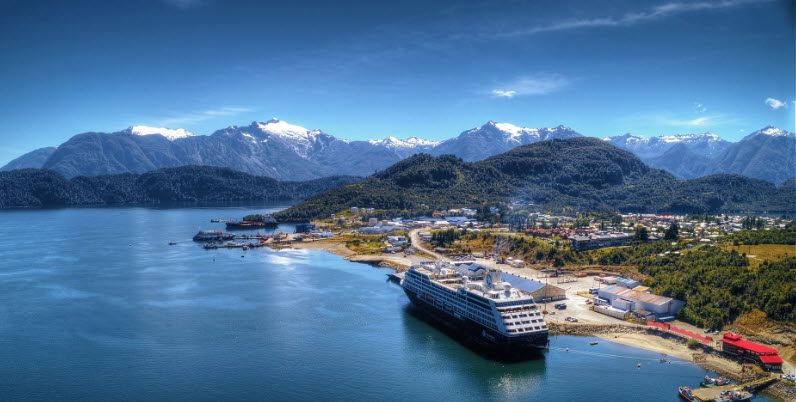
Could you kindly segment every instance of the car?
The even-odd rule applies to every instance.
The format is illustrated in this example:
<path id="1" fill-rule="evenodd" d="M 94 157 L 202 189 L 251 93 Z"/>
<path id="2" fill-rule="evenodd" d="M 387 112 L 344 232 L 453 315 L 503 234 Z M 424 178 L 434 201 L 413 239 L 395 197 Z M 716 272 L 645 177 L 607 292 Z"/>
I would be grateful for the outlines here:
<path id="1" fill-rule="evenodd" d="M 565 318 L 565 321 L 572 322 L 578 322 L 578 319 L 574 317 L 573 317 L 570 316 Z"/>
<path id="2" fill-rule="evenodd" d="M 554 306 L 556 309 L 563 310 L 567 308 L 566 304 L 564 303 L 557 303 L 559 304 L 555 304 Z"/>

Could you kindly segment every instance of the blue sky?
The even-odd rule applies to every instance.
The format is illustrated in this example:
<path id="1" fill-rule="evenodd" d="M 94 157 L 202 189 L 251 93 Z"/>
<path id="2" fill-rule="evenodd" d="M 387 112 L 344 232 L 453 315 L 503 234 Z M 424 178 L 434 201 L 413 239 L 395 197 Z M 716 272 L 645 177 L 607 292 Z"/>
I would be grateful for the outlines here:
<path id="1" fill-rule="evenodd" d="M 51 1 L 0 0 L 0 109 L 0 164 L 37 147 L 59 144 L 78 132 L 115 131 L 136 124 L 186 128 L 202 135 L 223 127 L 276 117 L 348 139 L 418 136 L 431 139 L 448 138 L 491 119 L 531 127 L 566 125 L 586 135 L 605 136 L 626 133 L 649 135 L 712 131 L 732 141 L 767 124 L 794 130 L 795 68 L 794 2 L 787 0 L 659 1 L 488 1 L 481 2 L 423 1 L 303 1 L 285 2 L 198 0 L 98 1 Z"/>

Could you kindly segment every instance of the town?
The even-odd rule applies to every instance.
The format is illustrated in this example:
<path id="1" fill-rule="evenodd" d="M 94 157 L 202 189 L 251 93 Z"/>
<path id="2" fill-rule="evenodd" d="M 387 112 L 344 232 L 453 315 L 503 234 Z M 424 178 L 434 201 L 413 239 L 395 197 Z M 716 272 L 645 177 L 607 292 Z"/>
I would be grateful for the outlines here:
<path id="1" fill-rule="evenodd" d="M 480 209 L 456 208 L 417 217 L 393 217 L 372 208 L 354 206 L 348 210 L 311 223 L 294 225 L 293 233 L 276 232 L 270 235 L 223 237 L 227 240 L 252 238 L 274 248 L 325 248 L 353 260 L 396 268 L 393 279 L 400 280 L 408 267 L 431 261 L 465 267 L 474 273 L 497 268 L 509 283 L 527 293 L 539 304 L 551 331 L 576 334 L 602 334 L 619 342 L 627 341 L 634 345 L 644 342 L 646 347 L 664 353 L 672 353 L 668 341 L 684 345 L 689 352 L 682 356 L 745 383 L 757 380 L 755 387 L 770 384 L 760 379 L 778 379 L 763 373 L 779 373 L 787 382 L 793 369 L 770 344 L 785 346 L 786 353 L 791 354 L 793 334 L 778 336 L 751 332 L 751 340 L 737 332 L 749 332 L 747 327 L 708 316 L 690 317 L 696 309 L 686 309 L 689 300 L 655 293 L 655 277 L 630 265 L 634 250 L 655 247 L 649 259 L 668 260 L 702 250 L 719 249 L 748 260 L 751 267 L 766 264 L 795 251 L 793 244 L 776 244 L 780 239 L 761 241 L 766 236 L 781 232 L 792 233 L 793 221 L 786 217 L 735 215 L 611 214 L 578 214 L 570 216 L 531 212 L 505 212 L 496 207 Z M 660 342 L 644 341 L 643 336 L 661 336 Z M 747 241 L 748 233 L 756 233 L 755 241 Z M 232 234 L 216 231 L 217 236 Z"/>

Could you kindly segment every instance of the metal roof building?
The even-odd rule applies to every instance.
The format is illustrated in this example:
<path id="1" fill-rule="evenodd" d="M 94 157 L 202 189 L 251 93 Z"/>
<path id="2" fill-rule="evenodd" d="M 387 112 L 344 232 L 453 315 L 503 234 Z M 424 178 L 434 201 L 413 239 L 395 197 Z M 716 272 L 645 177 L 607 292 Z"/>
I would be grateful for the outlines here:
<path id="1" fill-rule="evenodd" d="M 670 315 L 674 315 L 685 305 L 682 301 L 663 296 L 655 295 L 650 293 L 640 292 L 622 286 L 612 285 L 598 289 L 598 297 L 607 301 L 612 306 L 621 309 L 633 312 L 643 310 L 654 314 L 658 316 Z"/>

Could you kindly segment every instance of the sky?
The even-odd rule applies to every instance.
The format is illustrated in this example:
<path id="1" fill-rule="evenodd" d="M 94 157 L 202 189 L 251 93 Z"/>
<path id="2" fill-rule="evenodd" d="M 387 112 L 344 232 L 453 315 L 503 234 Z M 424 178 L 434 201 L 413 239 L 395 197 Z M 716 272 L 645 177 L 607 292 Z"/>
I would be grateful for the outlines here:
<path id="1" fill-rule="evenodd" d="M 796 13 L 793 0 L 641 1 L 370 1 L 120 0 L 76 1 L 0 0 L 0 164 L 39 147 L 58 145 L 77 133 L 90 131 L 115 132 L 136 124 L 187 129 L 202 135 L 230 125 L 244 125 L 274 117 L 349 139 L 417 136 L 430 139 L 445 139 L 490 120 L 530 127 L 568 126 L 583 134 L 600 137 L 623 134 L 656 135 L 711 131 L 733 142 L 768 124 L 793 131 L 796 106 Z"/>

